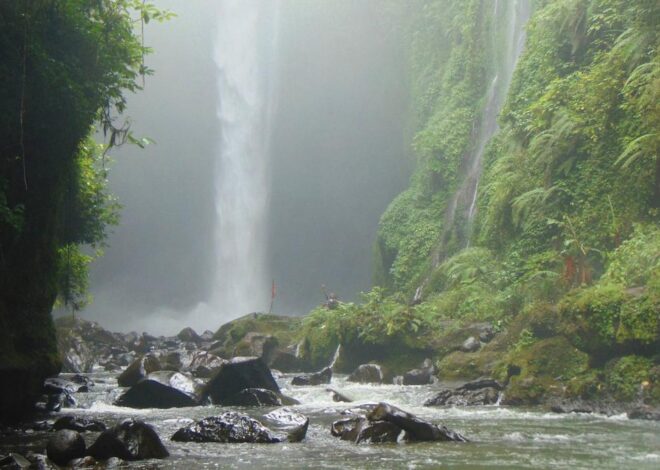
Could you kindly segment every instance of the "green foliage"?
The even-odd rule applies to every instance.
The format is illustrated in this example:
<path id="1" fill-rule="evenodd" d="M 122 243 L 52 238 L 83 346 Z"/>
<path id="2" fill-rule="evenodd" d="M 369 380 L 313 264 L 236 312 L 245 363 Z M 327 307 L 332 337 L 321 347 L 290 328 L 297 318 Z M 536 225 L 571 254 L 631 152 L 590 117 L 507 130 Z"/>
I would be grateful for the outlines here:
<path id="1" fill-rule="evenodd" d="M 636 225 L 633 235 L 610 254 L 607 270 L 603 277 L 603 281 L 617 283 L 628 287 L 645 285 L 650 279 L 652 275 L 660 276 L 660 228 L 654 225 Z"/>
<path id="2" fill-rule="evenodd" d="M 605 381 L 607 392 L 614 396 L 618 400 L 630 401 L 642 395 L 644 381 L 648 383 L 650 376 L 650 370 L 653 366 L 653 362 L 648 358 L 632 355 L 622 357 L 613 361 L 605 367 Z"/>
<path id="3" fill-rule="evenodd" d="M 91 297 L 88 293 L 89 280 L 88 279 L 88 265 L 92 262 L 93 257 L 83 254 L 77 245 L 73 244 L 62 246 L 58 251 L 58 270 L 57 277 L 58 281 L 56 306 L 70 309 L 72 313 L 80 310 L 91 302 Z"/>
<path id="4" fill-rule="evenodd" d="M 579 289 L 566 296 L 559 305 L 563 332 L 577 347 L 594 355 L 597 361 L 613 357 L 618 353 L 638 349 L 643 350 L 658 342 L 660 338 L 660 319 L 658 315 L 660 308 L 660 297 L 657 289 L 652 286 L 642 294 L 628 293 L 621 285 L 601 283 L 587 289 Z"/>

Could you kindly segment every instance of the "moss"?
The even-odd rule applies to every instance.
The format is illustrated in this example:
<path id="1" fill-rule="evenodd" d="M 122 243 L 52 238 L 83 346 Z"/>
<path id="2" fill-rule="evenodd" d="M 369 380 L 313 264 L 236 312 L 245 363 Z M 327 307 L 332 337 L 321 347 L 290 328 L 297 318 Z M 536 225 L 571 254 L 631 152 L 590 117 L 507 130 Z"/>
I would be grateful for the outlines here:
<path id="1" fill-rule="evenodd" d="M 644 392 L 653 394 L 653 389 L 657 388 L 656 384 L 651 382 L 651 370 L 653 366 L 652 360 L 641 356 L 630 355 L 613 360 L 608 363 L 605 368 L 605 381 L 606 391 L 618 400 L 627 401 L 631 401 L 642 397 Z"/>
<path id="2" fill-rule="evenodd" d="M 576 290 L 565 297 L 559 305 L 562 333 L 568 337 L 573 345 L 591 354 L 599 364 L 618 355 L 635 352 L 653 351 L 660 341 L 660 297 L 654 289 L 647 289 L 641 295 L 627 290 L 620 284 L 598 284 L 589 288 Z"/>
<path id="3" fill-rule="evenodd" d="M 247 333 L 252 332 L 274 337 L 280 347 L 286 347 L 295 343 L 296 335 L 299 330 L 302 320 L 300 317 L 293 317 L 259 313 L 252 313 L 222 325 L 214 335 L 214 339 L 217 343 L 216 350 L 226 357 L 229 357 L 249 349 L 247 343 L 243 340 Z"/>
<path id="4" fill-rule="evenodd" d="M 502 358 L 501 353 L 482 349 L 482 350 L 472 353 L 466 353 L 459 351 L 454 352 L 444 357 L 437 363 L 438 373 L 438 377 L 442 380 L 453 380 L 457 379 L 470 380 L 485 376 L 493 376 L 496 369 Z"/>
<path id="5" fill-rule="evenodd" d="M 517 350 L 513 350 L 508 354 L 506 361 L 508 368 L 519 370 L 519 374 L 510 378 L 510 383 L 506 393 L 506 402 L 510 404 L 537 404 L 551 396 L 558 396 L 564 394 L 566 384 L 576 377 L 588 370 L 588 355 L 578 350 L 568 342 L 566 338 L 558 336 L 537 341 L 532 344 Z"/>

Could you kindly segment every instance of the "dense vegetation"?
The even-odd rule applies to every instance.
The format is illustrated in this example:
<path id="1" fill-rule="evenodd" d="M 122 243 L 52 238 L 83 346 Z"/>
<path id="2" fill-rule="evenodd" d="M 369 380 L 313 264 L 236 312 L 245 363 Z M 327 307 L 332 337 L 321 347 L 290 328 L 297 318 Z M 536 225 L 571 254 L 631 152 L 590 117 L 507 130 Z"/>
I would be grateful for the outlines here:
<path id="1" fill-rule="evenodd" d="M 343 304 L 337 312 L 317 308 L 307 320 L 305 336 L 310 339 L 312 358 L 327 356 L 336 342 L 412 347 L 435 351 L 441 377 L 492 374 L 506 380 L 507 366 L 514 364 L 521 375 L 512 379 L 510 402 L 531 403 L 560 389 L 581 397 L 606 396 L 629 400 L 638 397 L 641 385 L 650 399 L 657 401 L 660 341 L 660 134 L 660 37 L 658 30 L 660 3 L 650 0 L 550 0 L 534 2 L 534 13 L 528 25 L 526 48 L 518 64 L 499 121 L 500 129 L 487 147 L 477 201 L 477 217 L 470 231 L 458 217 L 448 227 L 448 206 L 465 173 L 462 163 L 468 153 L 498 55 L 498 35 L 503 35 L 488 1 L 427 0 L 415 3 L 403 21 L 408 37 L 409 71 L 415 133 L 413 145 L 418 164 L 409 188 L 394 201 L 383 216 L 375 249 L 375 283 L 382 286 L 367 294 L 363 304 Z M 504 334 L 475 354 L 452 353 L 440 347 L 458 327 L 486 320 Z"/>
<path id="2" fill-rule="evenodd" d="M 136 0 L 23 0 L 0 2 L 0 108 L 0 223 L 0 364 L 5 384 L 1 402 L 0 419 L 19 415 L 29 406 L 45 375 L 55 373 L 59 367 L 55 352 L 55 338 L 50 312 L 57 297 L 75 310 L 85 302 L 86 268 L 90 257 L 79 250 L 81 245 L 99 246 L 104 240 L 106 224 L 115 222 L 117 205 L 105 188 L 105 146 L 97 146 L 89 136 L 94 132 L 93 125 L 100 125 L 113 146 L 132 138 L 126 125 L 117 124 L 114 116 L 125 109 L 124 92 L 138 90 L 144 73 L 143 56 L 147 51 L 135 29 L 143 21 L 167 16 L 149 4 Z"/>

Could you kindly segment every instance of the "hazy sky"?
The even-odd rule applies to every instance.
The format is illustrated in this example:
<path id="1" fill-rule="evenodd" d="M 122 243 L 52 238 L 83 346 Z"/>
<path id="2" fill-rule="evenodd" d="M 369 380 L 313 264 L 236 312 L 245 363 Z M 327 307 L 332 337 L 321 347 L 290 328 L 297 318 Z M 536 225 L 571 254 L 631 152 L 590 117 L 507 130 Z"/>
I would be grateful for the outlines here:
<path id="1" fill-rule="evenodd" d="M 302 314 L 323 300 L 320 285 L 324 283 L 346 300 L 371 286 L 371 248 L 379 218 L 391 199 L 407 185 L 409 165 L 403 134 L 406 100 L 400 41 L 385 24 L 377 0 L 291 1 L 282 2 L 281 33 L 273 74 L 277 74 L 271 162 L 272 180 L 268 244 L 270 275 L 278 284 L 275 313 Z M 217 329 L 217 320 L 188 317 L 188 312 L 209 298 L 215 280 L 215 220 L 213 168 L 219 148 L 219 125 L 217 117 L 217 72 L 213 57 L 217 3 L 213 0 L 159 0 L 156 5 L 174 10 L 179 16 L 166 24 L 148 24 L 144 41 L 156 51 L 146 61 L 157 73 L 147 78 L 145 90 L 129 98 L 128 113 L 135 133 L 153 138 L 157 143 L 142 151 L 128 146 L 115 151 L 110 186 L 123 205 L 121 224 L 113 230 L 105 256 L 92 268 L 91 291 L 96 301 L 81 314 L 117 331 L 141 330 L 170 334 L 192 322 L 197 329 Z"/>

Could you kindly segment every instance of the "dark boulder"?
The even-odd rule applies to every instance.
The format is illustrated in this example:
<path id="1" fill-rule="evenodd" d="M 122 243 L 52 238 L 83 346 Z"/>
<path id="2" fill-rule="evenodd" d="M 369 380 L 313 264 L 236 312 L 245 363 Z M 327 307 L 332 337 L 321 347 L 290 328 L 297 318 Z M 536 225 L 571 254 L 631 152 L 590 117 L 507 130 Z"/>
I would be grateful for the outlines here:
<path id="1" fill-rule="evenodd" d="M 53 429 L 58 430 L 67 429 L 79 432 L 85 432 L 87 431 L 98 432 L 106 430 L 105 424 L 97 420 L 69 415 L 59 418 L 53 425 Z"/>
<path id="2" fill-rule="evenodd" d="M 409 441 L 450 441 L 465 442 L 468 440 L 459 433 L 448 429 L 444 426 L 439 426 L 431 423 L 386 403 L 379 403 L 372 411 L 367 414 L 368 421 L 386 421 L 395 425 L 406 431 L 405 439 Z"/>
<path id="3" fill-rule="evenodd" d="M 611 416 L 619 414 L 624 411 L 621 406 L 621 404 L 606 400 L 585 400 L 578 398 L 551 402 L 549 407 L 552 412 L 561 414 L 576 413 L 603 414 L 601 415 Z"/>
<path id="4" fill-rule="evenodd" d="M 88 449 L 87 454 L 98 460 L 106 460 L 115 457 L 126 461 L 151 459 L 160 459 L 168 457 L 169 453 L 162 443 L 153 427 L 139 420 L 128 419 L 108 430 L 104 431 Z"/>
<path id="5" fill-rule="evenodd" d="M 299 376 L 295 376 L 292 380 L 292 385 L 297 385 L 301 386 L 305 385 L 309 385 L 313 386 L 323 384 L 330 384 L 332 377 L 332 372 L 331 368 L 327 367 L 316 373 L 307 374 Z"/>
<path id="6" fill-rule="evenodd" d="M 425 402 L 423 406 L 476 406 L 497 404 L 504 386 L 493 379 L 484 378 L 469 382 L 455 389 L 443 389 L 434 397 Z"/>
<path id="7" fill-rule="evenodd" d="M 186 442 L 253 443 L 274 443 L 282 441 L 258 421 L 246 415 L 231 411 L 227 411 L 218 416 L 207 417 L 178 430 L 171 438 L 173 441 Z"/>
<path id="8" fill-rule="evenodd" d="M 350 374 L 347 380 L 352 382 L 367 383 L 375 383 L 379 384 L 383 382 L 384 376 L 381 365 L 376 364 L 362 364 Z"/>
<path id="9" fill-rule="evenodd" d="M 249 357 L 247 358 L 235 358 L 221 366 L 213 374 L 204 388 L 203 396 L 211 399 L 213 403 L 223 405 L 244 389 L 255 388 L 267 389 L 280 394 L 280 390 L 270 370 L 260 358 Z"/>
<path id="10" fill-rule="evenodd" d="M 201 400 L 198 391 L 198 386 L 192 377 L 173 371 L 158 371 L 152 373 L 127 390 L 116 400 L 115 405 L 133 408 L 170 408 L 195 406 L 199 404 Z"/>
<path id="11" fill-rule="evenodd" d="M 49 439 L 47 445 L 47 455 L 50 460 L 59 465 L 65 465 L 73 459 L 79 458 L 85 456 L 86 445 L 84 440 L 78 432 L 67 429 L 56 431 Z"/>
<path id="12" fill-rule="evenodd" d="M 126 387 L 130 387 L 136 384 L 143 379 L 149 374 L 156 371 L 161 370 L 161 365 L 158 359 L 155 355 L 148 354 L 144 356 L 139 357 L 124 370 L 117 379 L 119 386 Z"/>

